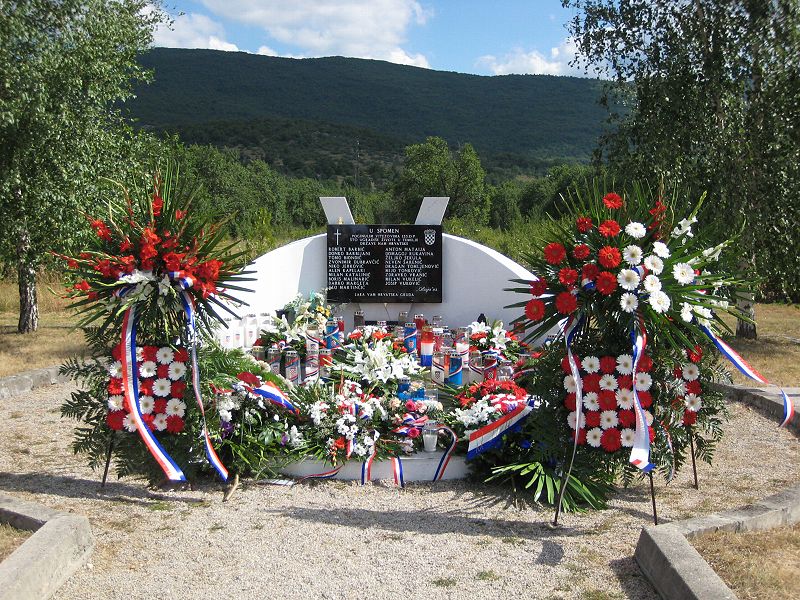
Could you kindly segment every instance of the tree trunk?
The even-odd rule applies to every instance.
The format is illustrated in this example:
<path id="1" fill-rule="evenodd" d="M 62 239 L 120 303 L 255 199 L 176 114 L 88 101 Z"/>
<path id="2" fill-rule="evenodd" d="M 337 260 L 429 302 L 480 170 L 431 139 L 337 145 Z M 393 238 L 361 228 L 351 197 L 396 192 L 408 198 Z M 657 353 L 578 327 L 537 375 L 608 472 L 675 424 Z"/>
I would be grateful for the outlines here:
<path id="1" fill-rule="evenodd" d="M 18 333 L 27 333 L 36 331 L 38 327 L 39 314 L 36 287 L 36 271 L 30 260 L 30 234 L 26 228 L 20 232 L 17 244 L 17 262 L 20 309 L 18 327 Z"/>
<path id="2" fill-rule="evenodd" d="M 755 315 L 755 299 L 753 293 L 747 293 L 741 292 L 737 294 L 737 308 L 743 313 L 754 321 Z M 737 320 L 736 335 L 737 338 L 752 339 L 757 339 L 757 335 L 756 324 L 739 319 Z"/>

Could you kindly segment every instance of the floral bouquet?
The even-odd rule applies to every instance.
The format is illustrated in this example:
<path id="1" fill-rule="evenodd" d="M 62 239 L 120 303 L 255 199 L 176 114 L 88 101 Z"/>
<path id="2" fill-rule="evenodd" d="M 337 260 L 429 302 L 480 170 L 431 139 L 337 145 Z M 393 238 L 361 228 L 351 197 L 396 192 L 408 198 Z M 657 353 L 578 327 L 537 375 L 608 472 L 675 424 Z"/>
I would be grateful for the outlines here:
<path id="1" fill-rule="evenodd" d="M 332 314 L 331 308 L 327 305 L 326 294 L 318 292 L 311 292 L 308 298 L 300 294 L 293 300 L 277 311 L 278 318 L 269 326 L 260 332 L 259 344 L 265 347 L 277 346 L 282 349 L 287 346 L 297 351 L 301 359 L 305 359 L 307 331 L 315 327 L 320 333 L 320 337 L 324 333 L 326 325 Z"/>
<path id="2" fill-rule="evenodd" d="M 518 336 L 512 331 L 507 331 L 500 320 L 490 324 L 475 321 L 469 326 L 470 334 L 470 351 L 495 351 L 502 357 L 514 362 L 518 360 L 521 354 L 527 353 L 527 344 L 519 340 Z"/>
<path id="3" fill-rule="evenodd" d="M 510 413 L 519 407 L 528 403 L 530 396 L 526 390 L 510 380 L 504 381 L 493 379 L 465 386 L 458 391 L 453 397 L 458 406 L 453 408 L 449 422 L 451 426 L 461 437 L 466 436 L 483 427 Z"/>

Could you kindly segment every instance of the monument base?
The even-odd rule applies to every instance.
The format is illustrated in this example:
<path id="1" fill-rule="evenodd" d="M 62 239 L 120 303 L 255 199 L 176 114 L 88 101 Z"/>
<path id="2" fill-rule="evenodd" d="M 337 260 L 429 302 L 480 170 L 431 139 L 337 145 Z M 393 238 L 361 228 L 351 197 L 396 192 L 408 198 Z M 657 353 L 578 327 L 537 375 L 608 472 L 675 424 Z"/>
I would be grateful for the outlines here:
<path id="1" fill-rule="evenodd" d="M 418 481 L 432 481 L 437 468 L 445 451 L 419 452 L 401 458 L 404 482 Z M 301 478 L 331 470 L 331 464 L 312 458 L 307 458 L 289 465 L 282 469 L 282 474 L 293 477 Z M 441 479 L 446 480 L 467 478 L 470 468 L 464 456 L 452 456 Z M 350 459 L 333 478 L 340 480 L 361 480 L 362 462 Z M 375 460 L 372 466 L 372 480 L 393 480 L 392 460 Z"/>

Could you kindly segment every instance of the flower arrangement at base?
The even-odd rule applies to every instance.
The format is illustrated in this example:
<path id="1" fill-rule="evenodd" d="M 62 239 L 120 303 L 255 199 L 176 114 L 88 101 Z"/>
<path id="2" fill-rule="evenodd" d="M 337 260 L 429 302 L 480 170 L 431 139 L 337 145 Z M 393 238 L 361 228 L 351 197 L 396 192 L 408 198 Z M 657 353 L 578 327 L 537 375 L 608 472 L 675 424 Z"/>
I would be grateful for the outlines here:
<path id="1" fill-rule="evenodd" d="M 211 332 L 214 321 L 222 321 L 219 310 L 225 307 L 219 298 L 233 300 L 228 291 L 241 290 L 243 255 L 223 240 L 223 223 L 214 223 L 192 211 L 193 192 L 177 179 L 177 167 L 172 164 L 145 177 L 147 182 L 130 189 L 122 187 L 123 199 L 109 201 L 104 218 L 86 217 L 94 233 L 87 247 L 74 256 L 63 256 L 71 282 L 66 295 L 79 315 L 94 361 L 69 360 L 61 369 L 86 387 L 74 393 L 61 409 L 63 414 L 79 419 L 73 450 L 87 454 L 92 467 L 99 465 L 108 451 L 116 455 L 118 475 L 146 475 L 153 483 L 165 478 L 181 482 L 212 466 L 224 480 L 228 473 L 214 450 L 204 412 L 211 404 L 211 398 L 202 398 L 195 350 L 204 333 Z M 124 435 L 121 428 L 139 435 Z"/>
<path id="2" fill-rule="evenodd" d="M 488 351 L 495 351 L 503 358 L 516 362 L 520 355 L 527 352 L 527 345 L 519 339 L 515 332 L 506 330 L 501 321 L 496 321 L 490 325 L 476 321 L 469 325 L 470 336 L 469 340 L 471 352 L 477 350 L 481 352 Z"/>

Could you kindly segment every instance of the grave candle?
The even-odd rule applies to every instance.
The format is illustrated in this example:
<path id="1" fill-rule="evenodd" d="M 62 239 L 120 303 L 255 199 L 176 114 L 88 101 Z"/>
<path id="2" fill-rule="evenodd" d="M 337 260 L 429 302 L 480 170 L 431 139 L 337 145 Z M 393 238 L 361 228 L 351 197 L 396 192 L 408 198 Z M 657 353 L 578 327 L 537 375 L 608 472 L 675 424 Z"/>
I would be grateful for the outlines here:
<path id="1" fill-rule="evenodd" d="M 363 310 L 358 310 L 354 312 L 354 328 L 365 325 L 365 314 Z"/>
<path id="2" fill-rule="evenodd" d="M 320 377 L 326 380 L 330 378 L 330 368 L 332 365 L 332 351 L 327 348 L 320 348 L 319 353 L 319 371 Z"/>
<path id="3" fill-rule="evenodd" d="M 405 324 L 404 335 L 404 346 L 406 350 L 409 354 L 415 353 L 417 349 L 417 329 L 414 323 L 409 322 Z"/>
<path id="4" fill-rule="evenodd" d="M 285 353 L 285 378 L 291 383 L 296 385 L 300 383 L 300 371 L 299 356 L 297 351 L 289 349 Z"/>
<path id="5" fill-rule="evenodd" d="M 408 312 L 406 311 L 400 311 L 398 317 L 398 324 L 401 325 L 408 321 Z"/>
<path id="6" fill-rule="evenodd" d="M 427 452 L 435 452 L 438 440 L 438 436 L 439 424 L 433 421 L 427 421 L 423 427 L 422 434 L 424 449 Z"/>
<path id="7" fill-rule="evenodd" d="M 445 370 L 447 366 L 444 352 L 434 352 L 432 358 L 432 362 L 431 377 L 433 382 L 439 385 L 445 384 Z"/>
<path id="8" fill-rule="evenodd" d="M 473 381 L 472 376 L 472 368 L 469 362 L 469 350 L 468 331 L 466 327 L 459 327 L 456 331 L 454 338 L 454 346 L 461 356 L 462 363 L 462 367 L 465 371 L 464 375 L 465 383 L 469 383 Z"/>
<path id="9" fill-rule="evenodd" d="M 495 380 L 497 377 L 498 357 L 493 351 L 487 350 L 482 353 L 483 380 L 486 381 L 491 380 Z"/>
<path id="10" fill-rule="evenodd" d="M 451 385 L 458 386 L 462 385 L 463 379 L 462 371 L 463 372 L 461 357 L 458 351 L 451 348 L 448 352 L 448 366 L 446 383 Z"/>
<path id="11" fill-rule="evenodd" d="M 332 319 L 327 321 L 325 331 L 325 344 L 328 349 L 335 349 L 340 345 L 339 340 L 339 331 L 338 322 Z"/>
<path id="12" fill-rule="evenodd" d="M 434 350 L 434 330 L 429 326 L 424 326 L 422 331 L 420 343 L 420 365 L 430 367 L 432 364 L 432 357 Z"/>
<path id="13" fill-rule="evenodd" d="M 468 364 L 469 368 L 469 383 L 479 382 L 483 380 L 483 361 L 481 353 L 479 350 L 470 351 Z"/>
<path id="14" fill-rule="evenodd" d="M 500 381 L 511 381 L 513 378 L 513 368 L 510 360 L 506 360 L 500 361 L 497 373 L 497 379 Z"/>
<path id="15" fill-rule="evenodd" d="M 311 382 L 316 381 L 319 376 L 320 367 L 319 360 L 319 351 L 322 340 L 321 340 L 318 328 L 315 326 L 310 326 L 306 332 L 306 349 L 305 372 L 305 382 Z"/>
<path id="16" fill-rule="evenodd" d="M 267 349 L 267 362 L 269 363 L 271 371 L 278 376 L 280 373 L 281 357 L 281 353 L 279 348 L 275 346 L 271 346 L 271 347 Z"/>

